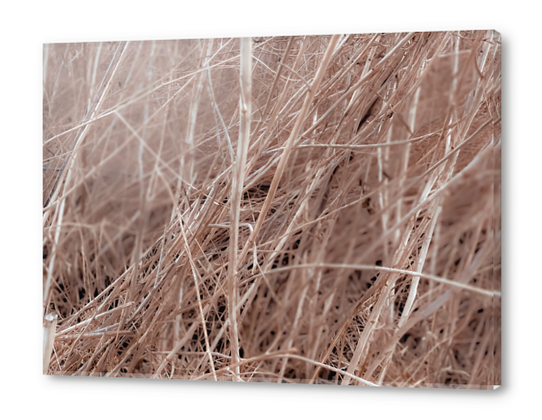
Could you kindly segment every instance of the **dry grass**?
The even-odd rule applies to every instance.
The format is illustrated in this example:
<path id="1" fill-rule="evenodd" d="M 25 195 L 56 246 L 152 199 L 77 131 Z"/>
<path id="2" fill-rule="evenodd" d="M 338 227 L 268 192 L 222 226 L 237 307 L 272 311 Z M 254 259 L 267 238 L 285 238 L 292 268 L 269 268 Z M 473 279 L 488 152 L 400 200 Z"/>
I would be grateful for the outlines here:
<path id="1" fill-rule="evenodd" d="M 500 380 L 500 35 L 495 31 L 417 33 L 45 45 L 44 50 L 43 244 L 44 314 L 58 314 L 58 325 L 46 359 L 49 374 L 430 387 L 459 387 L 492 389 Z"/>

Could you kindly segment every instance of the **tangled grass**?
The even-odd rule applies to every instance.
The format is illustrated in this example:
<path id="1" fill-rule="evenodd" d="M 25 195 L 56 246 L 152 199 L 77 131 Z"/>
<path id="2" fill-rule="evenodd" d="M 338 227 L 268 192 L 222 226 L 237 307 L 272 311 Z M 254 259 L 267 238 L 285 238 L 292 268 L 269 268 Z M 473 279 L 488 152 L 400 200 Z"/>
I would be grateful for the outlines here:
<path id="1" fill-rule="evenodd" d="M 500 379 L 500 35 L 494 31 L 446 32 L 69 44 L 44 45 L 43 176 L 43 262 L 45 333 L 44 372 L 51 374 L 391 386 L 493 389 Z"/>

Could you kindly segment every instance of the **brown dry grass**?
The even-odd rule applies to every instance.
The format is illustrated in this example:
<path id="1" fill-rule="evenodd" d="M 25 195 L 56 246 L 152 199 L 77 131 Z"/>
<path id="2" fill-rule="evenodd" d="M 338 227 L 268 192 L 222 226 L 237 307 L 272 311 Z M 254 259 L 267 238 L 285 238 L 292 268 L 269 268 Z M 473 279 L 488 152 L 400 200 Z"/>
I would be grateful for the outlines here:
<path id="1" fill-rule="evenodd" d="M 48 330 L 55 334 L 46 351 L 46 369 L 50 374 L 433 387 L 491 388 L 500 382 L 500 35 L 493 31 L 449 32 L 198 40 L 89 44 L 57 44 L 44 46 L 43 248 L 44 314 L 57 314 L 58 326 L 48 318 Z"/>

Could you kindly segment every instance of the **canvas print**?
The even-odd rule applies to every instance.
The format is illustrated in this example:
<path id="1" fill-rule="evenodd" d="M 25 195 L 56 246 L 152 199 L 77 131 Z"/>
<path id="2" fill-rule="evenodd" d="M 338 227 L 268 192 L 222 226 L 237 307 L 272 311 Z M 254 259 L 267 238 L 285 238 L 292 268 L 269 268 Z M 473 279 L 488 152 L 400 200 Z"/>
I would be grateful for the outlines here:
<path id="1" fill-rule="evenodd" d="M 500 270 L 501 36 L 494 30 L 356 34 L 53 44 L 43 46 L 43 374 L 55 375 L 429 388 L 493 389 L 501 384 Z"/>

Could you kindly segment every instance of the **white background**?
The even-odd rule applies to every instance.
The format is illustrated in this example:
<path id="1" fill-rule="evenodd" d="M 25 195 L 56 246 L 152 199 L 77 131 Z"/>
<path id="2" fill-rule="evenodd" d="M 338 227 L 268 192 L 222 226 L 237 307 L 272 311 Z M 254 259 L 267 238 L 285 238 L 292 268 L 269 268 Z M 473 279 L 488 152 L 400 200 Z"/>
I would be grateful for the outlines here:
<path id="1" fill-rule="evenodd" d="M 233 0 L 195 2 L 71 0 L 9 4 L 4 1 L 0 13 L 0 193 L 0 387 L 0 412 L 3 418 L 76 419 L 117 418 L 174 418 L 194 416 L 199 419 L 246 418 L 321 418 L 466 419 L 523 417 L 540 418 L 541 290 L 541 230 L 540 187 L 542 163 L 541 151 L 541 56 L 540 12 L 535 1 L 457 1 L 385 0 L 380 1 L 308 0 L 243 1 Z M 116 379 L 42 377 L 41 372 L 42 331 L 41 326 L 41 87 L 42 43 L 55 42 L 166 39 L 193 37 L 316 34 L 460 29 L 497 29 L 503 36 L 503 352 L 503 387 L 496 391 L 469 391 L 350 388 L 299 385 L 225 384 Z"/>

